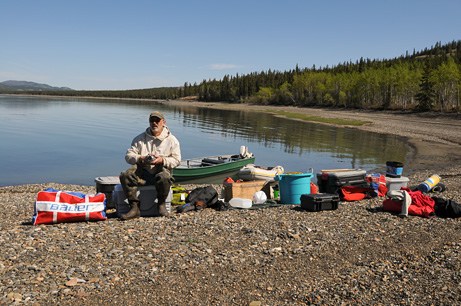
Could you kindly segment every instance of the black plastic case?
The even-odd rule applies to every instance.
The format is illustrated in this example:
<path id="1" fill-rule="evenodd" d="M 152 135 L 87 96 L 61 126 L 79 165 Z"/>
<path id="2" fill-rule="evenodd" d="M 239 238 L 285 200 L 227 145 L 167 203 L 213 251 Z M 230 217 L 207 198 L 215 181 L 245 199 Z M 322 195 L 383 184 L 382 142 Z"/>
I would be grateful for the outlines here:
<path id="1" fill-rule="evenodd" d="M 366 179 L 366 171 L 359 169 L 351 169 L 349 170 L 344 170 L 334 171 L 334 170 L 317 173 L 317 183 L 319 187 L 319 191 L 322 193 L 329 193 L 333 194 L 338 193 L 339 189 L 343 186 L 351 185 L 354 186 L 361 186 L 367 184 Z"/>
<path id="2" fill-rule="evenodd" d="M 312 211 L 335 210 L 337 209 L 340 200 L 338 194 L 320 193 L 316 194 L 305 194 L 301 195 L 301 208 L 305 210 Z"/>

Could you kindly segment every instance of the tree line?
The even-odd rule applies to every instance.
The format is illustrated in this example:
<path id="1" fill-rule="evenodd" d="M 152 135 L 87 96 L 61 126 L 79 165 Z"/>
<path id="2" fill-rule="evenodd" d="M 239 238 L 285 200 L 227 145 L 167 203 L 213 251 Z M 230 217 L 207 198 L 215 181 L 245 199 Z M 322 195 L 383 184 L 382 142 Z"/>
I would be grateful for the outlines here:
<path id="1" fill-rule="evenodd" d="M 435 111 L 450 112 L 461 110 L 461 41 L 454 41 L 448 44 L 443 45 L 439 43 L 429 49 L 409 54 L 388 60 L 374 60 L 361 58 L 355 62 L 346 62 L 333 67 L 317 68 L 313 67 L 301 70 L 297 67 L 293 70 L 286 72 L 269 71 L 241 76 L 225 76 L 222 80 L 204 81 L 198 85 L 192 85 L 185 84 L 184 89 L 188 95 L 196 95 L 204 101 L 248 102 L 262 104 L 279 105 L 337 107 L 371 109 Z"/>
<path id="2" fill-rule="evenodd" d="M 290 105 L 304 107 L 313 106 L 370 109 L 459 112 L 461 108 L 461 40 L 445 44 L 437 43 L 433 46 L 417 52 L 414 50 L 396 58 L 379 60 L 361 58 L 355 62 L 344 62 L 332 67 L 314 67 L 301 69 L 297 66 L 292 70 L 280 72 L 272 70 L 232 76 L 227 74 L 220 80 L 204 80 L 198 84 L 186 83 L 182 86 L 131 90 L 109 91 L 86 91 L 32 92 L 39 94 L 104 97 L 113 98 L 159 99 L 176 99 L 192 96 L 201 101 L 239 103 L 252 103 L 268 105 Z"/>

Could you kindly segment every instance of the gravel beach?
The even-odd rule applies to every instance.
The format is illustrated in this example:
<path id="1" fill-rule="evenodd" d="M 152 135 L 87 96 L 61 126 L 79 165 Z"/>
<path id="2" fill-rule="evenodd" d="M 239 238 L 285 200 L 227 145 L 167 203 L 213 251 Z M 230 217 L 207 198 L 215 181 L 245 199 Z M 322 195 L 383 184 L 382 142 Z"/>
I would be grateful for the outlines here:
<path id="1" fill-rule="evenodd" d="M 101 222 L 32 226 L 30 222 L 36 193 L 48 187 L 59 189 L 95 193 L 95 187 L 44 183 L 43 184 L 0 187 L 0 206 L 4 214 L 0 226 L 0 305 L 319 305 L 461 305 L 461 219 L 425 218 L 411 216 L 405 219 L 381 210 L 383 198 L 340 203 L 337 210 L 312 213 L 300 210 L 295 204 L 262 209 L 218 211 L 212 209 L 173 215 L 167 218 L 144 218 L 123 222 L 113 217 Z M 435 172 L 440 175 L 448 191 L 435 195 L 461 202 L 461 122 L 458 115 L 414 114 L 315 109 L 284 109 L 326 117 L 362 119 L 370 123 L 357 128 L 373 132 L 390 133 L 405 137 L 412 150 L 404 170 L 410 180 L 409 185 L 416 185 Z M 186 102 L 196 107 L 238 108 L 243 106 L 215 103 Z M 245 106 L 245 111 L 271 111 L 271 106 Z M 185 103 L 177 100 L 168 103 Z"/>

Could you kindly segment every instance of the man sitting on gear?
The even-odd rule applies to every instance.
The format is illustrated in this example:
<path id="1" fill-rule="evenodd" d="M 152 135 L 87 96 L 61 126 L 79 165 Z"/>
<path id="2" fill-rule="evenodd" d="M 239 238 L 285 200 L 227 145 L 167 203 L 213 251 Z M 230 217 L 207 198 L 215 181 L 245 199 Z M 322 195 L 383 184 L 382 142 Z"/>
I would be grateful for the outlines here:
<path id="1" fill-rule="evenodd" d="M 120 173 L 120 181 L 127 199 L 131 208 L 126 214 L 121 215 L 121 220 L 127 220 L 140 217 L 140 201 L 137 195 L 138 186 L 154 185 L 156 189 L 160 216 L 169 216 L 165 202 L 170 190 L 173 181 L 172 174 L 172 169 L 178 166 L 181 160 L 181 155 L 179 142 L 166 125 L 166 121 L 163 114 L 157 111 L 151 113 L 149 117 L 150 126 L 142 133 L 134 138 L 125 156 L 125 160 L 132 165 L 127 171 Z"/>

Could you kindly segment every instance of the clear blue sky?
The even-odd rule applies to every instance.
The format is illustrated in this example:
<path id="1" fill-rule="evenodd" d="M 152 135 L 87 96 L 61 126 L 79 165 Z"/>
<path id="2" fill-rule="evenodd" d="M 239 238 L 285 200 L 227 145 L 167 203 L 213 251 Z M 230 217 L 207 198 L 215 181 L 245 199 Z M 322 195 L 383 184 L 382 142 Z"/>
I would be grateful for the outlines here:
<path id="1" fill-rule="evenodd" d="M 271 1 L 253 0 L 196 0 L 165 0 L 159 1 L 129 0 L 0 0 L 0 81 L 23 80 L 76 89 L 126 89 L 176 86 L 231 75 L 272 70 L 284 71 L 292 69 L 298 64 L 300 68 L 331 66 L 349 60 L 355 61 L 361 57 L 375 59 L 392 58 L 410 52 L 432 46 L 437 42 L 445 43 L 461 39 L 461 0 L 383 0 L 379 1 L 353 0 L 324 0 L 320 1 L 298 0 Z"/>

